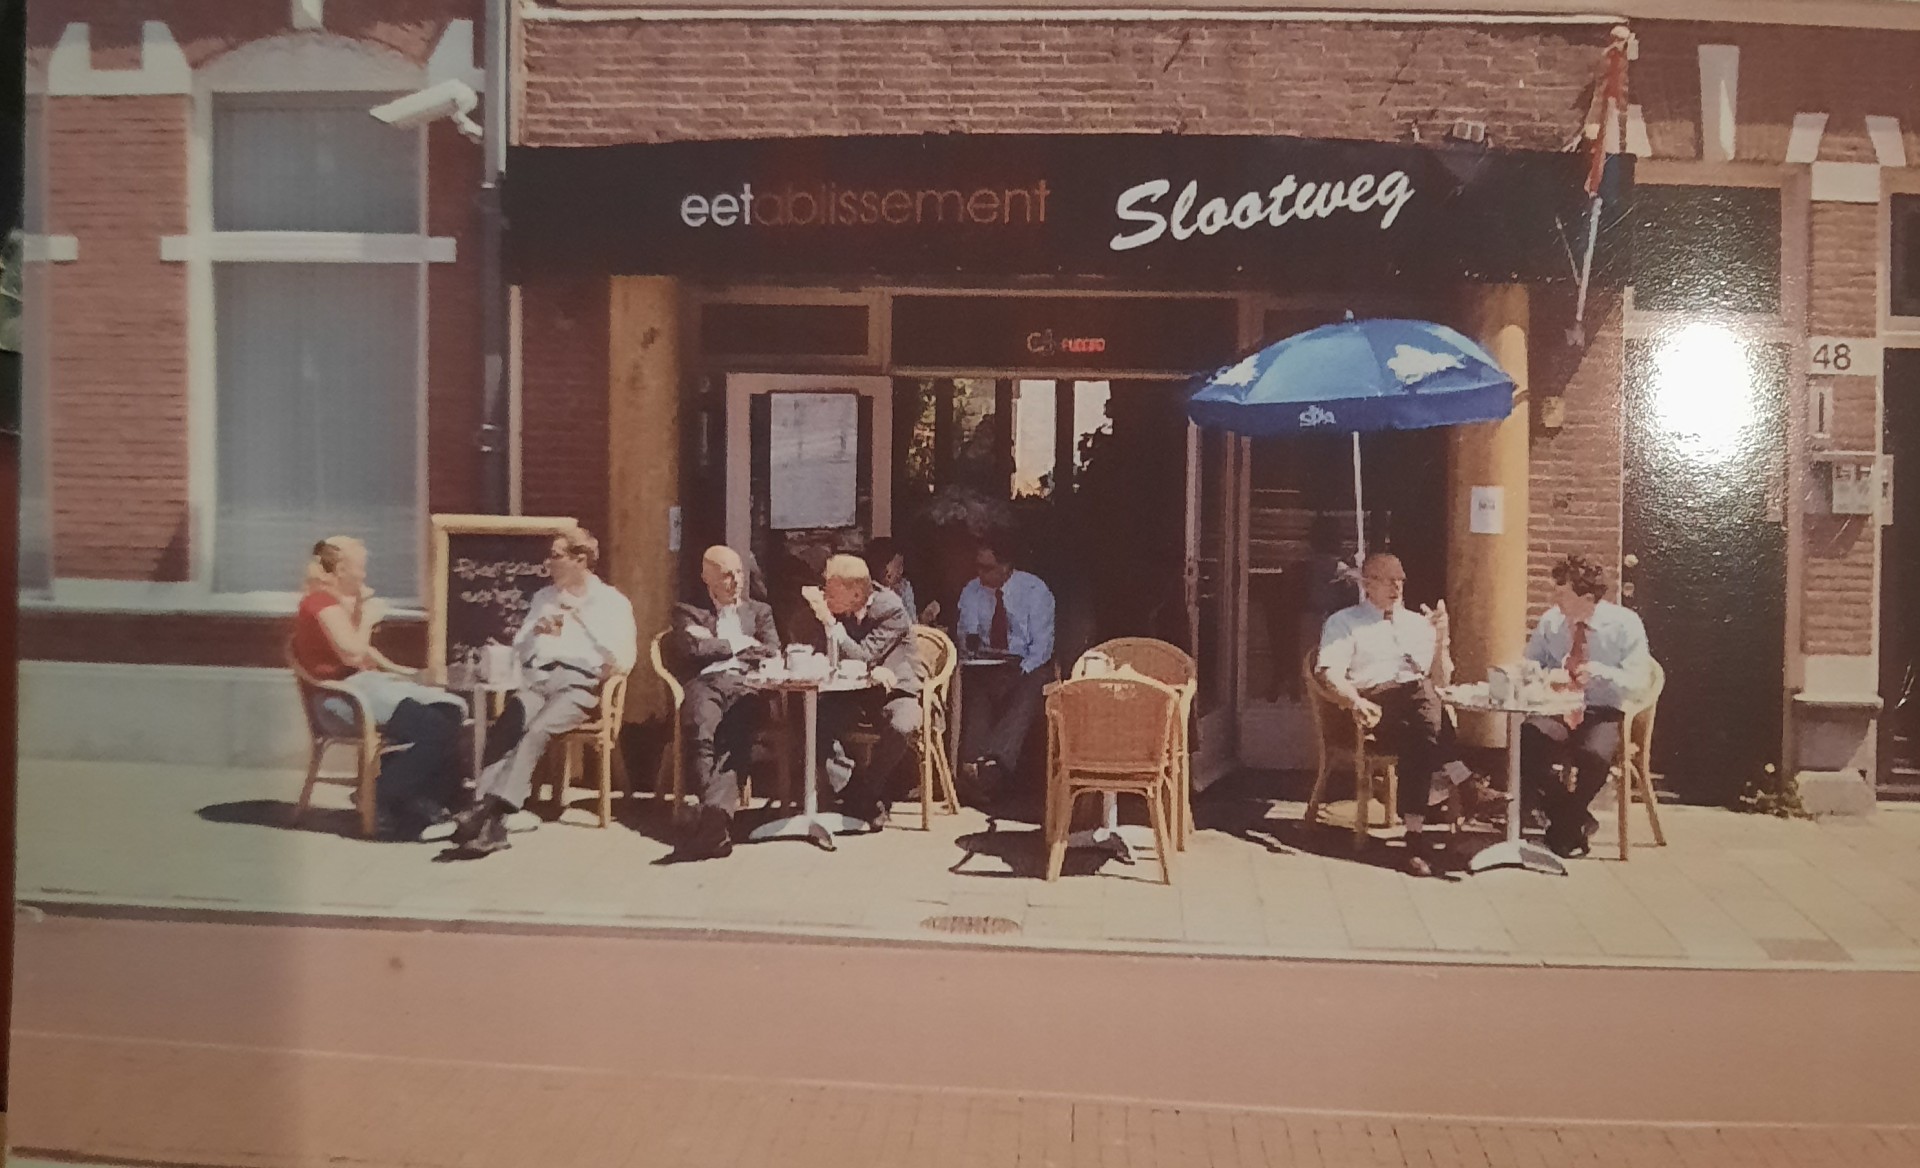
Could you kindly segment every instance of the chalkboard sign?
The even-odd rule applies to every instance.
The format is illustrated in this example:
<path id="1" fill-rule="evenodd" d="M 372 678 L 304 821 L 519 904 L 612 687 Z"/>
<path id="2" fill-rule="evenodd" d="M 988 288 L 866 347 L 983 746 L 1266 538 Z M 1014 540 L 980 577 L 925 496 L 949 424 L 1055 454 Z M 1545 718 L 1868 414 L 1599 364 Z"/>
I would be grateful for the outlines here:
<path id="1" fill-rule="evenodd" d="M 575 525 L 569 518 L 478 515 L 433 515 L 432 520 L 432 566 L 428 661 L 434 682 L 444 684 L 448 665 L 493 640 L 511 644 L 534 595 L 550 581 L 546 559 L 554 538 Z"/>

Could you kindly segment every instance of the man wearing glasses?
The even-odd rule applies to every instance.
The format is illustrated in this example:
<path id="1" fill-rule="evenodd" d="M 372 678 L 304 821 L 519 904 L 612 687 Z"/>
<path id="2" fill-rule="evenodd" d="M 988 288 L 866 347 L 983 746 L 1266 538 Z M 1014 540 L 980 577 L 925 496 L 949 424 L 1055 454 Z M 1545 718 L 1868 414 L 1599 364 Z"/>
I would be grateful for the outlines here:
<path id="1" fill-rule="evenodd" d="M 600 551 L 596 538 L 578 528 L 555 537 L 546 561 L 553 582 L 536 593 L 514 641 L 514 653 L 521 666 L 523 683 L 501 718 L 489 729 L 486 757 L 490 760 L 477 780 L 475 804 L 457 818 L 453 841 L 465 856 L 478 857 L 509 847 L 505 819 L 523 806 L 531 794 L 533 770 L 553 737 L 585 722 L 596 712 L 601 688 L 609 678 L 630 672 L 637 658 L 637 631 L 630 601 L 594 573 Z"/>
<path id="2" fill-rule="evenodd" d="M 1465 782 L 1473 776 L 1452 754 L 1451 731 L 1436 687 L 1449 683 L 1454 665 L 1449 652 L 1449 622 L 1444 602 L 1415 614 L 1403 605 L 1407 577 L 1399 558 L 1387 552 L 1368 555 L 1361 571 L 1363 600 L 1330 616 L 1324 625 L 1315 668 L 1323 679 L 1355 713 L 1361 724 L 1373 732 L 1382 748 L 1399 755 L 1398 810 L 1406 830 L 1407 870 L 1416 877 L 1433 875 L 1421 832 L 1430 804 L 1445 801 L 1450 786 Z"/>
<path id="3" fill-rule="evenodd" d="M 1048 586 L 1034 574 L 1014 569 L 1008 538 L 996 533 L 981 540 L 976 553 L 976 578 L 968 582 L 958 599 L 956 627 L 964 658 L 979 662 L 1002 661 L 998 666 L 972 668 L 963 680 L 966 690 L 960 731 L 961 795 L 982 806 L 993 806 L 1006 792 L 1007 779 L 1017 767 L 1029 729 L 1043 707 L 1044 687 L 1051 679 L 1055 637 L 1055 599 Z"/>

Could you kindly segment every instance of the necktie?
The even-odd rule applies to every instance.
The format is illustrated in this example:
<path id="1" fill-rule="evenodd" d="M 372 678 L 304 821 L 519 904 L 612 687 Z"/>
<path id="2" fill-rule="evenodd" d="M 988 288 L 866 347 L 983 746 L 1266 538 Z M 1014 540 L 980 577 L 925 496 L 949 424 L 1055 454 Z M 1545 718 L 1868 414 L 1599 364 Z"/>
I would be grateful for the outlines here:
<path id="1" fill-rule="evenodd" d="M 1588 626 L 1583 622 L 1575 622 L 1571 645 L 1565 662 L 1565 666 L 1571 678 L 1575 677 L 1580 669 L 1587 664 L 1587 642 Z M 1577 728 L 1584 719 L 1584 709 L 1568 713 L 1566 720 L 1570 728 Z"/>
<path id="2" fill-rule="evenodd" d="M 995 650 L 1004 652 L 1009 648 L 1010 621 L 1002 590 L 994 589 L 995 607 L 991 619 L 988 636 L 989 647 Z"/>

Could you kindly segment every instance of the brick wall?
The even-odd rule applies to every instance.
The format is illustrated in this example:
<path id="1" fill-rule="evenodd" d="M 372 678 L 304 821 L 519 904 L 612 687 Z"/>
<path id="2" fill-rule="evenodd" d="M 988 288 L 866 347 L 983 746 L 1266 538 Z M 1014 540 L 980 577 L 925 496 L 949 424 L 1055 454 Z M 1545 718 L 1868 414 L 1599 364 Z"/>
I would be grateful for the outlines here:
<path id="1" fill-rule="evenodd" d="M 188 475 L 187 268 L 159 258 L 160 238 L 187 231 L 186 147 L 192 107 L 187 96 L 93 98 L 62 95 L 37 99 L 45 111 L 47 232 L 78 237 L 80 259 L 44 268 L 54 330 L 49 339 L 50 402 L 49 449 L 55 569 L 59 576 L 155 581 L 183 581 L 189 573 Z M 428 505 L 435 510 L 473 511 L 478 503 L 476 436 L 481 365 L 478 342 L 478 241 L 474 199 L 480 168 L 480 150 L 443 124 L 428 131 L 427 230 L 456 240 L 458 262 L 428 269 Z M 143 21 L 163 21 L 195 68 L 252 41 L 293 33 L 287 3 L 234 4 L 227 0 L 43 0 L 29 11 L 29 52 L 40 66 L 71 21 L 88 24 L 95 69 L 138 67 Z M 451 18 L 481 19 L 479 0 L 331 0 L 325 7 L 326 36 L 349 38 L 423 64 Z"/>
<path id="2" fill-rule="evenodd" d="M 1623 538 L 1621 386 L 1623 371 L 1622 306 L 1620 296 L 1597 292 L 1590 298 L 1587 311 L 1589 341 L 1583 349 L 1557 343 L 1560 318 L 1572 315 L 1563 295 L 1541 295 L 1534 315 L 1532 344 L 1529 550 L 1529 625 L 1551 602 L 1550 565 L 1572 552 L 1588 555 L 1609 568 L 1610 582 L 1617 582 Z M 1555 430 L 1542 425 L 1545 403 L 1557 396 L 1564 407 L 1563 424 Z"/>
<path id="3" fill-rule="evenodd" d="M 137 68 L 143 21 L 164 21 L 191 65 L 197 68 L 241 43 L 294 32 L 290 20 L 292 5 L 284 0 L 36 0 L 28 6 L 28 51 L 37 57 L 57 42 L 67 23 L 88 23 L 95 68 Z M 477 25 L 483 14 L 482 0 L 325 0 L 324 13 L 325 33 L 372 43 L 416 61 L 425 61 L 448 19 L 473 19 Z"/>
<path id="4" fill-rule="evenodd" d="M 186 158 L 189 102 L 182 96 L 62 97 L 46 101 L 44 117 L 48 159 L 47 231 L 81 239 L 80 260 L 52 266 L 47 285 L 55 327 L 49 342 L 50 459 L 55 569 L 60 575 L 167 581 L 183 580 L 188 570 L 186 276 L 183 266 L 160 260 L 158 239 L 186 230 Z"/>
<path id="5" fill-rule="evenodd" d="M 1809 516 L 1804 531 L 1805 562 L 1801 638 L 1803 650 L 1810 654 L 1868 654 L 1874 651 L 1872 599 L 1878 584 L 1875 562 L 1875 524 L 1871 517 Z M 1878 206 L 1815 202 L 1811 207 L 1809 230 L 1809 331 L 1815 334 L 1869 337 L 1877 331 Z M 1834 402 L 1830 438 L 1817 444 L 1836 450 L 1877 450 L 1879 446 L 1879 370 L 1869 370 L 1863 375 L 1831 378 Z"/>
<path id="6" fill-rule="evenodd" d="M 1874 161 L 1864 130 L 1866 114 L 1899 116 L 1910 157 L 1920 157 L 1920 87 L 1914 84 L 1913 62 L 1920 59 L 1920 33 L 1642 21 L 1634 24 L 1641 41 L 1641 56 L 1631 69 L 1632 100 L 1643 106 L 1651 145 L 1657 157 L 1699 158 L 1700 101 L 1698 47 L 1702 44 L 1731 44 L 1741 47 L 1736 154 L 1739 159 L 1777 163 L 1784 159 L 1788 135 L 1795 112 L 1830 113 L 1821 158 L 1832 161 Z"/>
<path id="7" fill-rule="evenodd" d="M 1604 26 L 1486 27 L 1244 22 L 885 24 L 805 22 L 534 22 L 522 25 L 526 96 L 520 138 L 530 145 L 588 145 L 685 139 L 940 132 L 1276 134 L 1405 141 L 1415 125 L 1430 135 L 1461 117 L 1486 121 L 1491 145 L 1555 150 L 1567 142 L 1585 111 L 1580 98 L 1605 35 Z"/>
<path id="8" fill-rule="evenodd" d="M 522 503 L 525 514 L 572 516 L 603 538 L 603 560 L 613 552 L 606 540 L 609 482 L 608 388 L 609 366 L 609 288 L 605 278 L 562 279 L 538 278 L 522 288 Z"/>

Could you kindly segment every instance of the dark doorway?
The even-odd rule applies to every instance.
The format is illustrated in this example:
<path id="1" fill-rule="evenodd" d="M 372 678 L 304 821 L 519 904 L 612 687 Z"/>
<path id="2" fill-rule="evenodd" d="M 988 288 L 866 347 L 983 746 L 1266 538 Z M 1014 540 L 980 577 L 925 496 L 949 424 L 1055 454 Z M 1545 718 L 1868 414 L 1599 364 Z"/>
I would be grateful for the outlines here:
<path id="1" fill-rule="evenodd" d="M 1893 475 L 1892 523 L 1885 529 L 1882 548 L 1880 623 L 1880 693 L 1885 707 L 1879 728 L 1877 793 L 1883 798 L 1920 799 L 1920 611 L 1914 599 L 1920 592 L 1920 350 L 1889 350 L 1886 356 L 1884 387 L 1884 452 L 1891 456 Z"/>
<path id="2" fill-rule="evenodd" d="M 1625 599 L 1645 620 L 1653 655 L 1667 671 L 1652 765 L 1663 786 L 1688 802 L 1726 806 L 1780 763 L 1783 712 L 1785 551 L 1782 478 L 1786 436 L 1787 354 L 1782 347 L 1747 345 L 1730 328 L 1702 324 L 1628 346 L 1624 422 L 1624 550 L 1633 566 L 1624 575 L 1633 592 Z"/>

